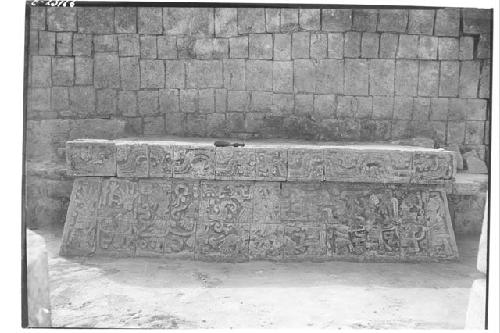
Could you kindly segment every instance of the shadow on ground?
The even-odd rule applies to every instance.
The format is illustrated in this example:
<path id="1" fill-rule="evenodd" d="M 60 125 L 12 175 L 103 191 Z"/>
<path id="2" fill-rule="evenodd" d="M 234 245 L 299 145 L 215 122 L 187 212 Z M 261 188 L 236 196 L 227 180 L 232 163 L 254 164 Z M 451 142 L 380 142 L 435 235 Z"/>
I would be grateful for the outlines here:
<path id="1" fill-rule="evenodd" d="M 469 292 L 473 280 L 479 276 L 476 270 L 477 237 L 457 238 L 461 258 L 459 262 L 406 264 L 392 263 L 311 262 L 291 263 L 255 262 L 234 264 L 147 258 L 63 258 L 58 255 L 62 229 L 38 230 L 46 240 L 48 246 L 53 326 L 79 327 L 209 328 L 370 328 L 374 329 L 425 328 L 463 328 Z"/>

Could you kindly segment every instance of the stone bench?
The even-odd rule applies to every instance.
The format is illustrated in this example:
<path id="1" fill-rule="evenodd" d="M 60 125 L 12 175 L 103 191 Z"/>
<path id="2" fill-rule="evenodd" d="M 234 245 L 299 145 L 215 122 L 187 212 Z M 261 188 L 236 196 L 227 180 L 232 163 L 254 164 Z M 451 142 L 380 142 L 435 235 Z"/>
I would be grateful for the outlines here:
<path id="1" fill-rule="evenodd" d="M 350 144 L 265 141 L 247 141 L 245 147 L 214 147 L 213 139 L 163 139 L 77 140 L 67 142 L 66 150 L 68 173 L 75 178 L 65 225 L 61 255 L 107 255 L 176 257 L 223 261 L 242 261 L 259 259 L 288 260 L 308 259 L 312 260 L 425 261 L 457 259 L 458 255 L 449 213 L 446 192 L 455 178 L 456 166 L 454 153 L 445 150 L 393 145 Z"/>

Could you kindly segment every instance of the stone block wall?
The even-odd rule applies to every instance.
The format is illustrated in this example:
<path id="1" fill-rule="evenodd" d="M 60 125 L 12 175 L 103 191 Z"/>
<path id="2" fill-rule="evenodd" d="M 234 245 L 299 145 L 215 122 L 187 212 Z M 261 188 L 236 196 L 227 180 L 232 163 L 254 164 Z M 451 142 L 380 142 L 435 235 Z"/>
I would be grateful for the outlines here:
<path id="1" fill-rule="evenodd" d="M 28 69 L 26 154 L 36 186 L 55 178 L 63 182 L 45 162 L 63 163 L 65 159 L 65 142 L 77 138 L 115 138 L 127 136 L 167 135 L 248 138 L 274 138 L 369 141 L 419 137 L 430 137 L 440 146 L 458 144 L 462 152 L 474 151 L 485 160 L 488 154 L 490 108 L 491 38 L 492 15 L 489 10 L 451 8 L 419 9 L 244 8 L 114 7 L 85 7 L 63 8 L 29 7 Z M 57 204 L 65 208 L 69 195 L 63 183 L 65 201 Z"/>

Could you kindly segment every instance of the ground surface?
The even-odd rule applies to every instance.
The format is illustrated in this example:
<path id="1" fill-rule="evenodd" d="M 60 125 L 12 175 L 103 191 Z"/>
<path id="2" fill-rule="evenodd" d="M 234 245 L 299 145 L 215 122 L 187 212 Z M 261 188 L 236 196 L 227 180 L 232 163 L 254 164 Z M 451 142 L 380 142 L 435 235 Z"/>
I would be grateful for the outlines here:
<path id="1" fill-rule="evenodd" d="M 481 276 L 476 270 L 476 256 L 479 237 L 457 238 L 461 261 L 456 263 L 406 264 L 329 262 L 325 263 L 287 263 L 255 262 L 238 264 L 210 263 L 191 261 L 136 258 L 63 258 L 58 255 L 62 229 L 37 230 L 46 240 L 49 253 L 49 267 L 53 325 L 69 327 L 133 327 L 156 328 L 363 328 L 385 329 L 416 328 L 463 329 L 469 294 L 473 280 Z"/>

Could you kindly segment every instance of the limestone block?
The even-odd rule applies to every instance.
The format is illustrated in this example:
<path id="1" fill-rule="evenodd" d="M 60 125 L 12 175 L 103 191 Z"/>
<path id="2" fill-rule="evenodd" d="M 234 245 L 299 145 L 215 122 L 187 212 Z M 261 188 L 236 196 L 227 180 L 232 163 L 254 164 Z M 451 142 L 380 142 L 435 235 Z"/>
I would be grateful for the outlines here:
<path id="1" fill-rule="evenodd" d="M 116 148 L 117 177 L 148 177 L 149 162 L 148 153 L 148 148 L 147 144 L 130 141 L 116 141 Z"/>
<path id="2" fill-rule="evenodd" d="M 339 32 L 344 32 L 350 30 L 352 26 L 352 9 L 322 9 L 322 30 L 326 31 Z"/>
<path id="3" fill-rule="evenodd" d="M 132 90 L 139 90 L 140 86 L 140 70 L 139 61 L 138 57 L 120 57 L 120 82 L 123 89 Z"/>
<path id="4" fill-rule="evenodd" d="M 467 34 L 476 34 L 489 33 L 491 32 L 492 12 L 490 9 L 480 9 L 468 8 L 462 10 L 463 26 L 463 32 Z"/>
<path id="5" fill-rule="evenodd" d="M 410 181 L 411 171 L 412 153 L 409 151 L 376 151 L 365 150 L 361 151 L 353 149 L 332 149 L 324 149 L 325 169 L 325 179 L 328 181 L 353 182 L 400 183 L 406 183 Z"/>
<path id="6" fill-rule="evenodd" d="M 432 35 L 433 30 L 434 26 L 434 22 L 435 10 L 409 10 L 409 17 L 408 32 L 411 34 L 419 34 Z"/>
<path id="7" fill-rule="evenodd" d="M 185 146 L 175 145 L 173 148 L 173 178 L 180 178 L 209 179 L 215 179 L 215 148 L 212 146 Z"/>
<path id="8" fill-rule="evenodd" d="M 96 99 L 95 94 L 95 90 L 91 87 L 79 86 L 74 87 L 70 87 L 69 89 L 70 105 L 71 113 L 76 115 L 83 116 L 89 116 L 95 112 Z"/>
<path id="9" fill-rule="evenodd" d="M 97 215 L 96 215 L 100 197 L 102 178 L 84 177 L 75 179 L 70 199 L 70 203 L 63 232 L 62 243 L 60 250 L 60 254 L 64 256 L 79 255 L 90 255 L 95 253 L 96 247 Z"/>
<path id="10" fill-rule="evenodd" d="M 59 86 L 72 86 L 74 83 L 74 59 L 71 57 L 54 57 L 52 65 L 52 84 Z"/>
<path id="11" fill-rule="evenodd" d="M 114 21 L 115 27 L 115 33 L 137 33 L 137 8 L 131 7 L 115 7 L 115 17 Z"/>
<path id="12" fill-rule="evenodd" d="M 59 55 L 67 55 L 71 56 L 72 54 L 72 33 L 61 32 L 56 34 L 56 54 Z"/>
<path id="13" fill-rule="evenodd" d="M 199 181 L 172 180 L 172 199 L 170 207 L 170 217 L 168 220 L 168 228 L 166 236 L 164 255 L 171 257 L 194 257 L 195 239 L 195 232 L 199 219 L 200 190 Z"/>
<path id="14" fill-rule="evenodd" d="M 325 33 L 312 33 L 310 37 L 310 57 L 313 59 L 323 59 L 327 57 L 327 36 L 329 36 Z"/>
<path id="15" fill-rule="evenodd" d="M 255 149 L 249 148 L 221 147 L 217 147 L 216 150 L 216 172 L 215 170 L 216 179 L 227 180 L 234 180 L 255 179 L 256 169 L 256 156 Z"/>
<path id="16" fill-rule="evenodd" d="M 76 33 L 74 34 L 73 35 L 73 55 L 78 56 L 76 55 L 85 56 L 91 56 L 92 52 L 92 35 L 90 34 L 82 34 Z"/>
<path id="17" fill-rule="evenodd" d="M 224 84 L 224 88 L 231 90 L 245 90 L 245 59 L 223 59 Z"/>
<path id="18" fill-rule="evenodd" d="M 459 60 L 471 60 L 473 59 L 474 47 L 474 41 L 473 37 L 467 36 L 463 36 L 465 37 L 460 37 L 459 44 Z"/>
<path id="19" fill-rule="evenodd" d="M 273 61 L 273 92 L 289 93 L 293 92 L 293 62 L 289 61 Z"/>
<path id="20" fill-rule="evenodd" d="M 382 58 L 394 58 L 396 57 L 396 53 L 398 46 L 398 36 L 397 34 L 389 33 L 382 33 L 380 37 L 380 46 L 379 57 Z"/>
<path id="21" fill-rule="evenodd" d="M 215 8 L 215 35 L 218 37 L 232 37 L 238 35 L 237 26 L 237 8 Z"/>
<path id="22" fill-rule="evenodd" d="M 360 57 L 361 53 L 361 33 L 357 32 L 350 31 L 345 33 L 344 38 L 344 56 L 348 58 L 356 58 Z"/>
<path id="23" fill-rule="evenodd" d="M 420 96 L 431 96 L 435 97 L 438 96 L 439 86 L 439 61 L 420 61 L 419 73 L 418 94 Z"/>
<path id="24" fill-rule="evenodd" d="M 121 35 L 118 35 L 118 47 L 119 55 L 122 56 L 139 56 L 140 54 L 140 44 L 139 35 L 135 34 L 125 34 Z"/>
<path id="25" fill-rule="evenodd" d="M 286 32 L 297 31 L 299 28 L 299 10 L 295 8 L 282 8 L 281 11 L 281 18 L 280 27 L 282 32 Z"/>
<path id="26" fill-rule="evenodd" d="M 458 59 L 459 55 L 459 39 L 456 38 L 440 37 L 438 43 L 438 56 L 439 60 L 454 60 Z"/>
<path id="27" fill-rule="evenodd" d="M 408 35 L 401 34 L 399 37 L 399 41 L 396 58 L 414 59 L 417 58 L 419 37 L 418 35 Z"/>
<path id="28" fill-rule="evenodd" d="M 246 89 L 250 90 L 267 91 L 272 91 L 272 76 L 268 74 L 272 72 L 273 62 L 264 60 L 248 60 L 246 63 L 246 70 L 245 74 L 246 82 Z"/>
<path id="29" fill-rule="evenodd" d="M 249 51 L 248 36 L 241 36 L 239 37 L 233 37 L 229 39 L 230 57 L 231 58 L 248 58 L 249 54 Z"/>
<path id="30" fill-rule="evenodd" d="M 157 42 L 158 58 L 161 59 L 176 59 L 177 57 L 177 41 L 175 37 L 169 36 L 158 36 L 157 38 Z"/>
<path id="31" fill-rule="evenodd" d="M 154 59 L 158 56 L 157 55 L 156 36 L 146 35 L 142 36 L 140 36 L 140 54 L 141 58 L 148 59 Z"/>
<path id="32" fill-rule="evenodd" d="M 273 59 L 276 60 L 290 60 L 291 58 L 291 34 L 274 34 L 273 55 Z"/>
<path id="33" fill-rule="evenodd" d="M 196 251 L 195 258 L 207 261 L 224 261 L 239 262 L 248 260 L 250 224 L 247 223 L 239 224 L 219 222 L 203 222 L 197 227 L 196 234 Z"/>
<path id="34" fill-rule="evenodd" d="M 77 9 L 77 17 L 78 33 L 87 33 L 108 34 L 114 32 L 114 8 L 92 7 L 82 7 Z"/>
<path id="35" fill-rule="evenodd" d="M 376 59 L 371 59 L 369 67 L 370 83 L 370 95 L 394 95 L 395 60 Z"/>
<path id="36" fill-rule="evenodd" d="M 448 204 L 445 191 L 443 190 L 430 190 L 427 198 L 425 215 L 427 222 L 429 237 L 429 253 L 431 258 L 442 259 L 440 258 L 454 259 L 458 259 L 458 251 L 456 246 L 455 239 L 448 208 Z"/>
<path id="37" fill-rule="evenodd" d="M 461 64 L 460 74 L 459 91 L 459 96 L 465 98 L 477 98 L 478 87 L 480 76 L 480 61 L 462 61 Z"/>
<path id="38" fill-rule="evenodd" d="M 329 33 L 328 35 L 327 50 L 327 54 L 328 58 L 343 59 L 344 55 L 344 34 L 342 33 Z"/>
<path id="39" fill-rule="evenodd" d="M 185 86 L 185 64 L 183 60 L 165 60 L 165 74 L 166 72 L 165 80 L 165 84 L 166 88 L 178 88 L 183 89 Z"/>
<path id="40" fill-rule="evenodd" d="M 165 88 L 165 68 L 163 60 L 140 60 L 140 68 L 141 88 Z"/>
<path id="41" fill-rule="evenodd" d="M 491 35 L 489 34 L 481 34 L 477 46 L 477 58 L 480 59 L 487 59 L 491 58 L 491 42 L 492 44 Z"/>
<path id="42" fill-rule="evenodd" d="M 273 34 L 249 34 L 249 59 L 272 59 L 273 55 Z"/>
<path id="43" fill-rule="evenodd" d="M 473 152 L 467 152 L 462 155 L 464 160 L 464 166 L 465 166 L 468 173 L 484 174 L 488 174 L 488 169 L 484 161 L 483 161 Z"/>
<path id="44" fill-rule="evenodd" d="M 115 146 L 112 141 L 104 140 L 78 140 L 66 142 L 67 172 L 69 176 L 116 176 Z"/>
<path id="45" fill-rule="evenodd" d="M 284 259 L 305 259 L 309 258 L 320 259 L 326 256 L 327 252 L 326 243 L 326 227 L 324 224 L 312 223 L 303 223 L 298 222 L 294 223 L 286 223 L 284 227 Z"/>
<path id="46" fill-rule="evenodd" d="M 448 97 L 455 97 L 458 95 L 459 79 L 459 61 L 442 61 L 441 64 L 440 75 L 439 92 L 439 96 Z"/>
<path id="47" fill-rule="evenodd" d="M 154 7 L 142 7 L 138 9 L 138 32 L 141 34 L 162 34 L 163 30 L 162 17 L 163 16 L 162 12 L 162 8 Z"/>
<path id="48" fill-rule="evenodd" d="M 310 35 L 310 33 L 308 32 L 294 32 L 292 35 L 292 49 L 291 56 L 292 54 L 292 59 L 305 59 L 309 58 Z"/>
<path id="49" fill-rule="evenodd" d="M 94 86 L 97 88 L 120 88 L 120 72 L 119 59 L 117 54 L 111 53 L 97 53 L 94 57 Z"/>
<path id="50" fill-rule="evenodd" d="M 380 9 L 379 12 L 379 20 L 377 28 L 377 31 L 398 32 L 405 32 L 408 21 L 408 10 L 402 9 Z"/>
<path id="51" fill-rule="evenodd" d="M 284 241 L 284 225 L 280 224 L 253 224 L 250 226 L 249 245 L 249 256 L 250 260 L 262 260 L 264 259 L 279 260 L 283 259 L 283 253 L 285 244 Z"/>
<path id="52" fill-rule="evenodd" d="M 31 7 L 30 12 L 30 26 L 29 26 L 31 30 L 45 30 L 46 24 L 46 8 L 41 6 L 34 6 L 36 7 Z"/>
<path id="53" fill-rule="evenodd" d="M 218 60 L 194 60 L 187 62 L 186 71 L 186 82 L 187 88 L 219 88 L 223 87 L 222 62 Z"/>
<path id="54" fill-rule="evenodd" d="M 436 15 L 434 31 L 434 35 L 439 36 L 453 36 L 455 37 L 459 35 L 460 17 L 460 10 L 455 8 L 447 8 L 445 9 L 439 9 L 436 11 Z"/>
<path id="55" fill-rule="evenodd" d="M 293 181 L 302 180 L 304 181 L 309 180 L 324 180 L 324 157 L 322 149 L 310 149 L 290 148 L 288 151 L 288 173 L 287 180 L 295 180 Z"/>
<path id="56" fill-rule="evenodd" d="M 214 33 L 214 8 L 172 8 L 163 8 L 163 24 L 166 35 L 188 35 L 196 37 L 212 37 Z"/>
<path id="57" fill-rule="evenodd" d="M 378 9 L 353 9 L 353 21 L 352 30 L 358 31 L 375 32 L 377 28 L 378 14 Z"/>
<path id="58" fill-rule="evenodd" d="M 413 156 L 412 173 L 411 183 L 427 183 L 431 184 L 437 182 L 451 180 L 455 177 L 456 171 L 456 162 L 454 153 L 445 151 L 430 151 L 426 152 L 415 152 Z"/>
<path id="59" fill-rule="evenodd" d="M 51 57 L 45 56 L 32 56 L 32 68 L 31 70 L 32 74 L 31 87 L 51 87 L 51 74 L 52 72 Z"/>
<path id="60" fill-rule="evenodd" d="M 364 58 L 376 58 L 378 57 L 379 45 L 379 36 L 381 35 L 374 33 L 363 33 L 361 44 L 361 57 Z"/>
<path id="61" fill-rule="evenodd" d="M 419 65 L 418 61 L 414 60 L 396 60 L 395 77 L 395 94 L 405 96 L 417 96 L 418 75 Z"/>
<path id="62" fill-rule="evenodd" d="M 144 115 L 154 115 L 159 113 L 159 92 L 156 90 L 142 90 L 138 92 L 138 108 L 139 114 Z"/>
<path id="63" fill-rule="evenodd" d="M 170 143 L 155 142 L 148 145 L 149 155 L 149 177 L 169 178 L 173 177 L 173 147 Z"/>
<path id="64" fill-rule="evenodd" d="M 346 59 L 344 68 L 345 72 L 345 85 L 344 90 L 345 94 L 354 95 L 368 95 L 369 79 L 369 63 L 367 60 L 357 59 Z"/>
<path id="65" fill-rule="evenodd" d="M 417 55 L 419 59 L 437 59 L 438 45 L 438 41 L 439 41 L 438 37 L 426 36 L 420 36 L 418 50 L 418 55 Z"/>
<path id="66" fill-rule="evenodd" d="M 281 10 L 278 8 L 266 8 L 265 11 L 265 19 L 266 31 L 269 32 L 273 32 L 277 33 L 280 32 L 280 28 Z"/>
<path id="67" fill-rule="evenodd" d="M 264 8 L 238 8 L 238 34 L 255 33 L 262 33 L 266 31 L 265 15 Z"/>
<path id="68" fill-rule="evenodd" d="M 117 52 L 118 50 L 118 40 L 116 35 L 96 35 L 95 34 L 93 44 L 94 42 L 94 48 L 95 52 Z"/>
<path id="69" fill-rule="evenodd" d="M 26 258 L 27 262 L 26 267 L 27 271 L 26 276 L 28 323 L 29 328 L 41 327 L 48 328 L 52 326 L 51 315 L 50 293 L 48 267 L 48 256 L 45 242 L 43 238 L 31 230 L 26 230 Z"/>
<path id="70" fill-rule="evenodd" d="M 300 8 L 299 11 L 299 27 L 305 30 L 320 30 L 320 9 L 312 9 Z"/>
<path id="71" fill-rule="evenodd" d="M 286 180 L 287 174 L 287 152 L 285 149 L 273 148 L 255 148 L 256 160 L 256 172 L 255 179 L 262 180 L 271 181 L 275 181 Z"/>
<path id="72" fill-rule="evenodd" d="M 38 54 L 41 55 L 55 55 L 55 51 L 56 41 L 55 42 L 56 33 L 54 32 L 43 31 L 39 31 L 38 36 L 39 34 L 39 47 Z"/>
<path id="73" fill-rule="evenodd" d="M 95 250 L 96 254 L 116 256 L 135 256 L 137 241 L 137 234 L 134 230 L 137 221 L 135 211 L 136 200 L 139 196 L 138 185 L 137 181 L 115 178 L 112 178 L 102 181 L 102 188 L 97 207 L 97 242 Z"/>

